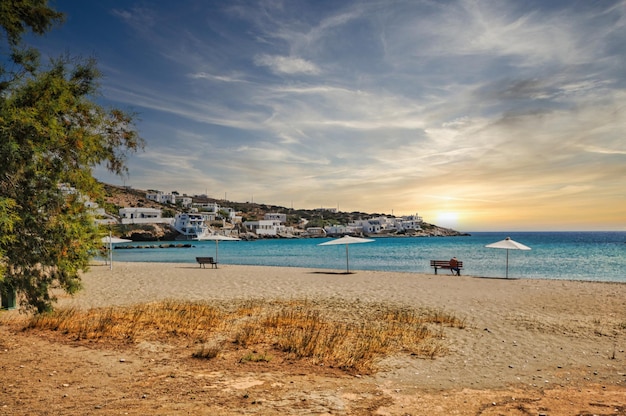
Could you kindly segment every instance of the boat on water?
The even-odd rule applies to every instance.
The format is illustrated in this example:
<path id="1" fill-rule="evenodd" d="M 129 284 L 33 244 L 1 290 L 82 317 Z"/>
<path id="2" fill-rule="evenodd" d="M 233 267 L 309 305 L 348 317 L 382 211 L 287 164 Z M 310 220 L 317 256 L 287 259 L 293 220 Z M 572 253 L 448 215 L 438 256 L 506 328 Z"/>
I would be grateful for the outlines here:
<path id="1" fill-rule="evenodd" d="M 199 213 L 181 213 L 176 215 L 172 226 L 180 235 L 179 239 L 190 240 L 200 240 L 205 238 L 211 234 L 210 229 L 207 224 L 209 217 L 206 215 Z"/>

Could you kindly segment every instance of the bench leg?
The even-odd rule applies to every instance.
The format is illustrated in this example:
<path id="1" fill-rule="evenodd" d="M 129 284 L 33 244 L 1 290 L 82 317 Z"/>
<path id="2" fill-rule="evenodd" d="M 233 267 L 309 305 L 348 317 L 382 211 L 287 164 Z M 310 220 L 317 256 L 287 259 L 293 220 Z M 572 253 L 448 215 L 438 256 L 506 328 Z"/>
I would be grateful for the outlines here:
<path id="1" fill-rule="evenodd" d="M 434 268 L 435 272 L 435 275 L 439 274 L 438 273 L 438 268 L 436 267 Z"/>

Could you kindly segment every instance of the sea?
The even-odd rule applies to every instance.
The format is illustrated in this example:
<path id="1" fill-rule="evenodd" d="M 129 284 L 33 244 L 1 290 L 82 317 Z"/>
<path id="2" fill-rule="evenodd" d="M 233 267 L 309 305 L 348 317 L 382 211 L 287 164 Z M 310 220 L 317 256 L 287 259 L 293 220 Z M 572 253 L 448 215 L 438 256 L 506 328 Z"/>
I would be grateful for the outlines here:
<path id="1" fill-rule="evenodd" d="M 116 249 L 126 245 L 134 248 L 118 249 L 113 250 L 113 261 L 195 263 L 195 256 L 217 256 L 219 264 L 254 265 L 290 267 L 343 271 L 373 270 L 415 273 L 433 273 L 429 260 L 448 260 L 454 256 L 463 262 L 462 274 L 476 277 L 545 279 L 616 282 L 626 282 L 626 231 L 614 232 L 469 232 L 470 236 L 448 237 L 371 237 L 374 242 L 349 245 L 347 254 L 345 245 L 319 245 L 331 238 L 281 239 L 261 239 L 254 241 L 207 241 L 128 243 L 116 244 Z M 484 247 L 508 237 L 529 247 L 530 251 L 497 249 Z M 191 244 L 186 248 L 158 248 L 170 244 Z M 439 274 L 449 274 L 449 270 L 439 270 Z"/>

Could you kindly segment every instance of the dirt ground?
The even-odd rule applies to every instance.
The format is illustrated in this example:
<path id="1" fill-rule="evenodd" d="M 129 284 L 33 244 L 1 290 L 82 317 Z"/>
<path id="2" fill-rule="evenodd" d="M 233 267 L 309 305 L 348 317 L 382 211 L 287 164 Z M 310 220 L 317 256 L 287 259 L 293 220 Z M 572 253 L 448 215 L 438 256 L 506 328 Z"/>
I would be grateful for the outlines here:
<path id="1" fill-rule="evenodd" d="M 209 360 L 191 358 L 191 346 L 141 342 L 134 345 L 73 341 L 54 333 L 19 330 L 14 324 L 0 326 L 1 415 L 230 415 L 247 414 L 270 415 L 626 415 L 626 381 L 624 351 L 616 352 L 617 357 L 590 357 L 588 365 L 566 365 L 543 369 L 530 365 L 518 370 L 512 364 L 502 371 L 516 372 L 517 383 L 506 377 L 501 383 L 493 369 L 485 368 L 484 374 L 474 367 L 468 380 L 454 380 L 460 372 L 444 370 L 449 365 L 457 365 L 454 350 L 450 355 L 433 360 L 404 357 L 391 358 L 380 364 L 381 370 L 373 375 L 347 374 L 341 371 L 275 358 L 270 363 L 241 362 L 232 354 Z M 468 329 L 476 337 L 485 337 L 484 330 Z"/>

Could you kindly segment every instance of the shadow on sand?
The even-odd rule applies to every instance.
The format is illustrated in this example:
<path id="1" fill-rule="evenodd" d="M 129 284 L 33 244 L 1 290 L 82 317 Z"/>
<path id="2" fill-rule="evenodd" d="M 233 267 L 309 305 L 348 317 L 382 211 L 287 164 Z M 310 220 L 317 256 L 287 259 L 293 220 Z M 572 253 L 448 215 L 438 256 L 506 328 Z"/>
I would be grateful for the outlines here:
<path id="1" fill-rule="evenodd" d="M 512 280 L 510 281 L 516 280 L 520 280 L 520 278 L 508 277 L 498 277 L 478 276 L 466 276 L 464 277 L 468 277 L 476 279 L 480 279 L 497 280 Z"/>

